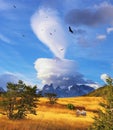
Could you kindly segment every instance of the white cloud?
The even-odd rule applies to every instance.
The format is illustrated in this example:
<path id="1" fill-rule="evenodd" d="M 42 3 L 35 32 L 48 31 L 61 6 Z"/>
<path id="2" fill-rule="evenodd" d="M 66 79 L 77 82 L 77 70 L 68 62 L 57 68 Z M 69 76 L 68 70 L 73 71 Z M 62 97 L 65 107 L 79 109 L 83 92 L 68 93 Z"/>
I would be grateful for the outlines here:
<path id="1" fill-rule="evenodd" d="M 5 36 L 1 34 L 0 35 L 0 40 L 4 41 L 2 42 L 10 43 L 11 42 L 10 39 Z"/>
<path id="2" fill-rule="evenodd" d="M 102 41 L 106 39 L 106 35 L 102 34 L 103 35 L 97 35 L 96 39 Z"/>
<path id="3" fill-rule="evenodd" d="M 85 84 L 95 89 L 97 89 L 101 87 L 102 86 L 97 83 L 93 83 L 91 84 Z"/>
<path id="4" fill-rule="evenodd" d="M 31 21 L 31 26 L 34 32 L 40 41 L 42 41 L 45 45 L 49 47 L 52 52 L 53 52 L 55 56 L 60 58 L 64 58 L 65 50 L 66 52 L 67 43 L 65 31 L 64 31 L 62 22 L 59 17 L 57 12 L 51 9 L 46 9 L 42 8 L 39 10 L 32 16 Z"/>
<path id="5" fill-rule="evenodd" d="M 90 83 L 86 81 L 88 80 L 84 80 L 84 76 L 78 72 L 77 65 L 77 63 L 75 61 L 66 59 L 61 59 L 63 60 L 56 58 L 58 59 L 51 59 L 43 58 L 39 58 L 41 59 L 37 59 L 35 63 L 35 68 L 37 71 L 37 78 L 41 80 L 42 80 L 43 85 L 44 84 L 49 84 L 53 83 L 55 87 L 56 86 L 59 86 L 57 85 L 64 86 L 68 86 L 76 84 L 83 84 Z"/>
<path id="6" fill-rule="evenodd" d="M 113 27 L 109 27 L 108 29 L 107 27 L 107 32 L 109 35 L 112 31 L 113 33 Z"/>
<path id="7" fill-rule="evenodd" d="M 103 74 L 99 77 L 106 83 L 106 79 L 110 78 L 109 77 L 107 74 Z"/>

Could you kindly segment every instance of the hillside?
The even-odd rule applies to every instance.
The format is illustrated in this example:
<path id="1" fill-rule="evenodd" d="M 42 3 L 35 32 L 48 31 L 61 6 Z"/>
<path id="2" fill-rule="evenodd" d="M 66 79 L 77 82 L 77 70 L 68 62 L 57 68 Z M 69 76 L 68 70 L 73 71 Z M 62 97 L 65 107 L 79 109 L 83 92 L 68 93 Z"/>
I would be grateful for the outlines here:
<path id="1" fill-rule="evenodd" d="M 101 87 L 85 95 L 86 96 L 90 96 L 101 97 L 105 97 L 108 92 L 108 90 L 106 86 L 102 86 L 104 87 Z"/>
<path id="2" fill-rule="evenodd" d="M 53 105 L 48 104 L 47 101 L 49 101 L 45 98 L 40 98 L 40 102 L 38 104 L 37 113 L 36 117 L 35 115 L 28 115 L 27 119 L 15 121 L 8 120 L 6 116 L 0 114 L 0 130 L 39 130 L 87 130 L 87 129 L 93 122 L 93 118 L 96 113 L 95 112 L 100 108 L 99 103 L 100 102 L 103 100 L 101 97 L 74 97 L 72 98 L 59 98 L 57 104 Z M 86 109 L 87 114 L 84 118 L 84 116 L 81 116 L 77 117 L 75 113 L 77 112 L 74 110 L 70 110 L 66 107 L 70 102 L 76 106 L 84 106 Z"/>

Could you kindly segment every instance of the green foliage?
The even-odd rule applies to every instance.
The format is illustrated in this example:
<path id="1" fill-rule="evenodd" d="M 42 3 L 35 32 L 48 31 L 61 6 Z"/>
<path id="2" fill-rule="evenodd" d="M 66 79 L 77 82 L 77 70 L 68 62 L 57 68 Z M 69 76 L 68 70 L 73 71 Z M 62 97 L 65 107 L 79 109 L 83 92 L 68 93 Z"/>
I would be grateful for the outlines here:
<path id="1" fill-rule="evenodd" d="M 6 113 L 8 118 L 11 119 L 21 119 L 25 118 L 25 115 L 26 117 L 28 112 L 32 114 L 36 114 L 35 108 L 37 107 L 37 98 L 36 91 L 37 87 L 35 85 L 34 87 L 28 86 L 27 85 L 23 83 L 24 82 L 20 80 L 19 79 L 18 84 L 8 83 L 7 86 L 7 92 L 3 94 L 2 98 L 4 99 L 0 103 L 2 107 Z"/>
<path id="2" fill-rule="evenodd" d="M 47 97 L 49 101 L 50 104 L 55 104 L 58 99 L 56 94 L 54 93 L 45 93 L 45 97 Z"/>
<path id="3" fill-rule="evenodd" d="M 95 121 L 94 122 L 92 126 L 90 126 L 92 127 L 88 129 L 93 130 L 113 130 L 113 81 L 110 77 L 105 81 L 109 84 L 105 87 L 109 90 L 107 90 L 108 92 L 106 95 L 106 99 L 107 103 L 100 103 L 100 104 L 104 109 L 105 111 L 100 110 L 97 117 L 94 118 Z"/>
<path id="4" fill-rule="evenodd" d="M 74 110 L 75 108 L 76 107 L 72 104 L 67 104 L 67 108 L 71 110 Z"/>

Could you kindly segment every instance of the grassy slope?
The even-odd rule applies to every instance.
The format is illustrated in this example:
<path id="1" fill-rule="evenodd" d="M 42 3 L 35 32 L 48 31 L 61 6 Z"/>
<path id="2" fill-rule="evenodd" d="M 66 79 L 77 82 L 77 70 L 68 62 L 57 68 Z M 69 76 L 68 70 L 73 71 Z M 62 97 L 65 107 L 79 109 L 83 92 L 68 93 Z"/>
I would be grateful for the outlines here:
<path id="1" fill-rule="evenodd" d="M 106 86 L 99 88 L 90 93 L 84 96 L 90 96 L 101 97 L 105 97 L 108 92 L 108 90 Z"/>
<path id="2" fill-rule="evenodd" d="M 94 111 L 96 111 L 100 106 L 98 105 L 103 99 L 99 97 L 78 97 L 74 98 L 61 98 L 58 100 L 58 104 L 52 105 L 50 105 L 47 103 L 47 99 L 43 98 L 41 98 L 37 109 L 37 116 L 31 115 L 29 114 L 27 118 L 27 119 L 19 121 L 11 121 L 7 119 L 7 117 L 0 115 L 0 130 L 85 130 L 87 129 L 89 125 L 91 125 L 93 121 L 92 116 L 93 118 L 95 114 Z M 75 105 L 75 106 L 79 105 L 80 106 L 85 106 L 87 112 L 87 116 L 86 117 L 80 116 L 81 117 L 76 117 L 75 112 L 67 109 L 66 106 L 68 103 L 71 103 Z"/>

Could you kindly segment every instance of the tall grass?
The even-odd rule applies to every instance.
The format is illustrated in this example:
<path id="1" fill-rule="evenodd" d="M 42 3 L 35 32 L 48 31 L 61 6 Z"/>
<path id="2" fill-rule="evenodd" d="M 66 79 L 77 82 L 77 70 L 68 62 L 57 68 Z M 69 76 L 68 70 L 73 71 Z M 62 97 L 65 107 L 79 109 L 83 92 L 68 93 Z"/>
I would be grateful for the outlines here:
<path id="1" fill-rule="evenodd" d="M 103 100 L 101 98 L 89 97 L 80 97 L 78 98 L 63 98 L 58 100 L 58 104 L 53 105 L 49 105 L 47 102 L 47 99 L 43 98 L 40 99 L 40 101 L 39 105 L 37 109 L 37 115 L 28 115 L 27 119 L 21 120 L 11 121 L 13 120 L 8 120 L 6 116 L 4 116 L 0 115 L 0 130 L 87 130 L 87 129 L 93 122 L 92 116 L 93 118 L 95 114 L 93 111 L 89 111 L 89 109 L 92 110 L 97 110 L 99 102 Z M 85 106 L 87 111 L 87 115 L 86 117 L 80 116 L 81 117 L 76 117 L 75 112 L 74 110 L 68 110 L 66 106 L 69 103 L 71 103 L 75 105 L 80 105 Z"/>
<path id="2" fill-rule="evenodd" d="M 19 121 L 15 121 L 3 120 L 3 118 L 0 122 L 0 130 L 76 130 L 74 129 L 86 130 L 87 128 L 91 123 L 90 121 L 86 123 L 85 120 L 83 122 L 82 118 L 75 121 L 72 120 L 74 119 L 68 119 L 64 120 L 64 118 L 59 117 L 59 119 L 50 119 L 52 120 L 44 119 L 39 120 L 41 119 L 34 120 L 30 119 L 28 119 Z M 50 115 L 49 119 L 51 117 Z"/>

